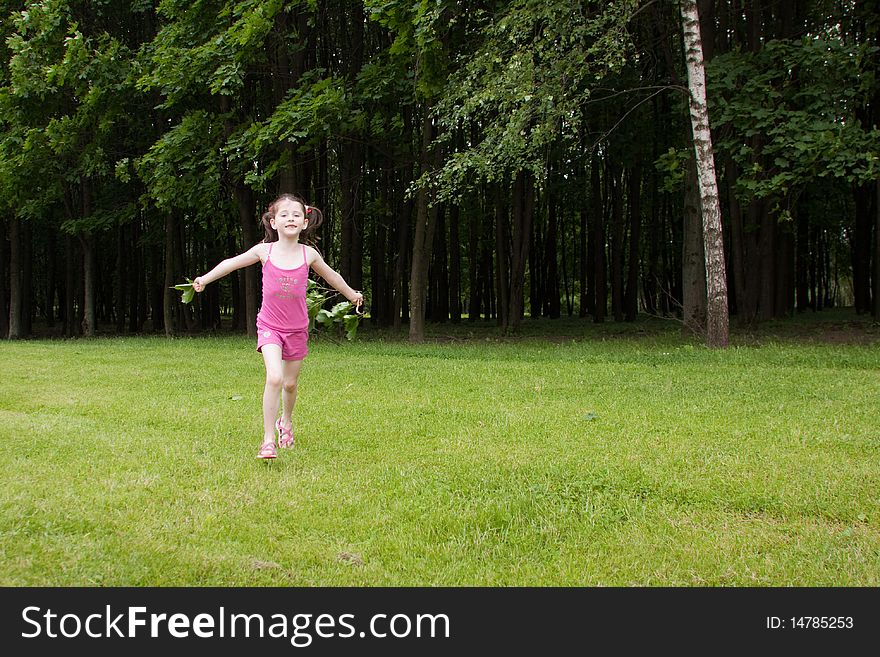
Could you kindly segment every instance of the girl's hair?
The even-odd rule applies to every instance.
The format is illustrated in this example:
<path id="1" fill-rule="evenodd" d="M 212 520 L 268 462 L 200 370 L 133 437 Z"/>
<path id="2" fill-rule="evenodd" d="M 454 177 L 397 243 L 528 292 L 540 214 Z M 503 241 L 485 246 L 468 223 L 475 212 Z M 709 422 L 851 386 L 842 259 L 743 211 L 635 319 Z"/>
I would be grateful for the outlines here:
<path id="1" fill-rule="evenodd" d="M 276 230 L 271 227 L 271 221 L 275 216 L 278 204 L 283 201 L 292 201 L 302 205 L 308 225 L 302 232 L 301 236 L 305 238 L 311 238 L 316 230 L 321 224 L 323 220 L 323 213 L 317 208 L 307 205 L 303 199 L 295 194 L 285 193 L 275 199 L 268 207 L 267 211 L 262 215 L 261 219 L 264 230 L 264 242 L 269 242 L 278 241 L 278 235 Z"/>

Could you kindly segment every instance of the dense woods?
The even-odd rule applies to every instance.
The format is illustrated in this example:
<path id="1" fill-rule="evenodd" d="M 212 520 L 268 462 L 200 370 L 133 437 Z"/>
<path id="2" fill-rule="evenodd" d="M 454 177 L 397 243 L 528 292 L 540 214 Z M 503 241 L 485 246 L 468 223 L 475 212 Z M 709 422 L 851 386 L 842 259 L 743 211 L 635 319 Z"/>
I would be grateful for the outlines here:
<path id="1" fill-rule="evenodd" d="M 150 332 L 178 333 L 225 329 L 252 333 L 259 304 L 259 268 L 241 269 L 184 306 L 171 286 L 262 240 L 259 216 L 279 192 L 296 192 L 325 213 L 315 245 L 354 288 L 365 290 L 371 324 L 409 330 L 410 340 L 423 339 L 425 322 L 491 321 L 512 332 L 528 317 L 574 315 L 589 321 L 634 321 L 639 313 L 680 317 L 689 331 L 706 331 L 707 283 L 699 188 L 690 120 L 683 23 L 678 1 L 436 0 L 58 1 L 0 3 L 0 275 L 0 334 L 10 337 Z M 724 249 L 728 309 L 733 322 L 750 323 L 843 304 L 880 319 L 880 83 L 880 0 L 699 0 L 700 26 Z"/>

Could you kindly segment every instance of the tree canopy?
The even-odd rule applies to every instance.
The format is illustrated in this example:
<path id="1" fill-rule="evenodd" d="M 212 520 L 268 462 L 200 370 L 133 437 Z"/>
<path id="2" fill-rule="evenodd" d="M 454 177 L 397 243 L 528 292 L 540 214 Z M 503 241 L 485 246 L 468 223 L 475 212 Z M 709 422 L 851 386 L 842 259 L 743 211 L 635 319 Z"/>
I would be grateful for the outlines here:
<path id="1" fill-rule="evenodd" d="M 677 2 L 517 0 L 297 0 L 110 1 L 49 0 L 40 2 L 3 2 L 0 8 L 0 183 L 3 332 L 14 337 L 28 333 L 33 319 L 69 336 L 96 329 L 126 331 L 250 330 L 260 296 L 255 272 L 238 273 L 185 309 L 174 303 L 167 287 L 260 240 L 259 216 L 278 192 L 295 191 L 323 210 L 326 220 L 314 243 L 353 286 L 366 290 L 371 322 L 379 326 L 426 321 L 493 321 L 511 331 L 526 317 L 574 314 L 597 321 L 634 319 L 638 313 L 700 317 L 704 310 L 685 307 L 706 276 L 686 253 L 701 238 L 688 217 L 696 192 L 687 105 L 684 43 Z M 852 3 L 701 0 L 700 9 L 731 315 L 745 323 L 833 305 L 853 305 L 857 312 L 878 312 L 877 250 L 878 38 L 877 2 Z"/>

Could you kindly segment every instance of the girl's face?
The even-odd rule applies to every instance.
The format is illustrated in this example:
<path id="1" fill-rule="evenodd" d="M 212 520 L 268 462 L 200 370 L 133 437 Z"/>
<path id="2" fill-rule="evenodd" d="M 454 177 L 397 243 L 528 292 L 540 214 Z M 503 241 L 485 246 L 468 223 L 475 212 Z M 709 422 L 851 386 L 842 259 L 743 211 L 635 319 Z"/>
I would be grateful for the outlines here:
<path id="1" fill-rule="evenodd" d="M 274 216 L 271 221 L 272 228 L 281 233 L 292 235 L 297 235 L 307 227 L 308 223 L 303 205 L 299 202 L 287 199 L 283 199 L 276 204 Z"/>

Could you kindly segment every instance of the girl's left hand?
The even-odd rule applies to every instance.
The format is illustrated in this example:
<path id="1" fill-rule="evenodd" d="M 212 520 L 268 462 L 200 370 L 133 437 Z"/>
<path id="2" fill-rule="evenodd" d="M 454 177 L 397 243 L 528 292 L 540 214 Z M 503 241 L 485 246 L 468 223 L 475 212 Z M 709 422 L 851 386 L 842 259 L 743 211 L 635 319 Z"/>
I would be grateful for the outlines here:
<path id="1" fill-rule="evenodd" d="M 355 306 L 359 312 L 364 302 L 364 295 L 360 292 L 356 292 L 354 296 L 350 300 Z"/>

